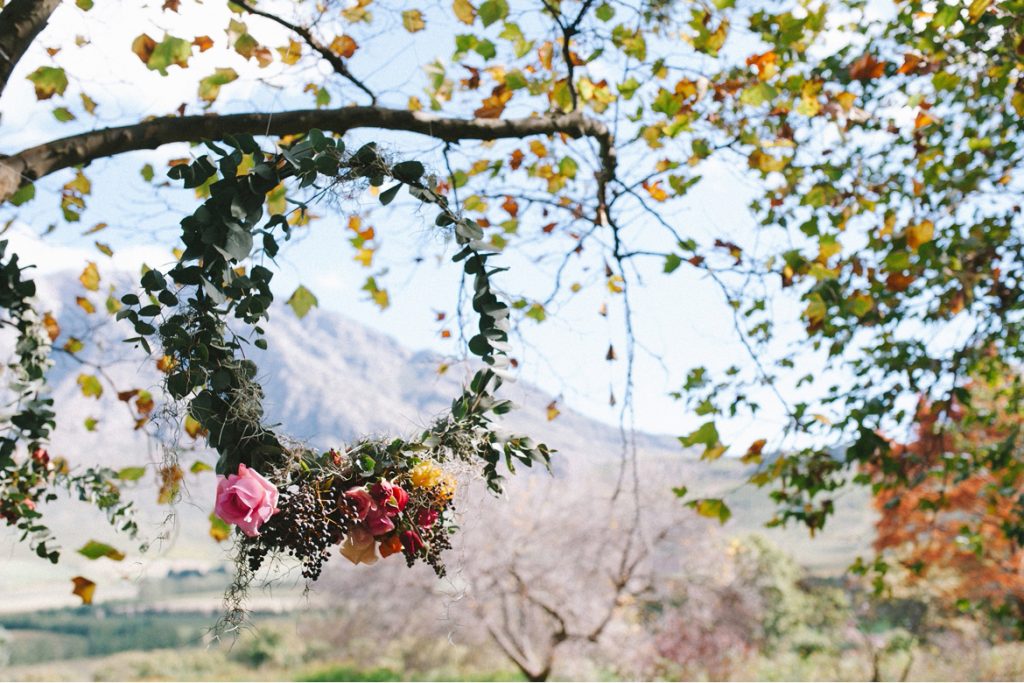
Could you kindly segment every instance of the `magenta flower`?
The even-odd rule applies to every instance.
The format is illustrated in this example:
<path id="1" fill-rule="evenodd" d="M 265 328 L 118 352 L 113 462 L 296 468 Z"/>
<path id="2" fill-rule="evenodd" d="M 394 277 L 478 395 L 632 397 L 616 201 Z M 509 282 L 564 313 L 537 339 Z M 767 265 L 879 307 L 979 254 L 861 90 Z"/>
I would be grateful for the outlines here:
<path id="1" fill-rule="evenodd" d="M 418 534 L 415 531 L 409 530 L 404 532 L 400 535 L 401 541 L 404 548 L 408 553 L 414 555 L 424 548 L 424 543 Z"/>
<path id="2" fill-rule="evenodd" d="M 434 509 L 425 508 L 420 510 L 417 516 L 417 523 L 420 527 L 425 529 L 431 527 L 436 522 L 439 517 L 439 512 Z"/>
<path id="3" fill-rule="evenodd" d="M 258 535 L 260 526 L 278 511 L 276 507 L 279 493 L 276 487 L 264 477 L 244 464 L 239 464 L 238 473 L 226 476 L 219 474 L 215 510 L 215 514 L 227 523 L 236 525 L 248 536 L 253 537 Z"/>

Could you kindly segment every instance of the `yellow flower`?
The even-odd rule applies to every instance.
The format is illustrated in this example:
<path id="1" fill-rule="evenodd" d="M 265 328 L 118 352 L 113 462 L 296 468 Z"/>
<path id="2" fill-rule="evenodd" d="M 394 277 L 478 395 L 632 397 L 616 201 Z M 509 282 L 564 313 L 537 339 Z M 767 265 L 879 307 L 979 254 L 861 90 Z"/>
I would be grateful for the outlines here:
<path id="1" fill-rule="evenodd" d="M 420 488 L 429 488 L 437 485 L 441 480 L 443 474 L 441 469 L 434 463 L 430 461 L 422 461 L 410 470 L 410 475 L 412 486 Z"/>
<path id="2" fill-rule="evenodd" d="M 443 501 L 448 501 L 452 499 L 455 493 L 456 487 L 456 478 L 450 474 L 445 473 L 439 478 L 437 494 L 438 500 Z"/>

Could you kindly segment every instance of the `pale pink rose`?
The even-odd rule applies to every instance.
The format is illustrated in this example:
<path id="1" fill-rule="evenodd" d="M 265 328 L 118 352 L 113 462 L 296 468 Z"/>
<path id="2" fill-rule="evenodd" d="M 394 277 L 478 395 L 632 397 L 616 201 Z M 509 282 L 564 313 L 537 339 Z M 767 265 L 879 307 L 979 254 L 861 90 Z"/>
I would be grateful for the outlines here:
<path id="1" fill-rule="evenodd" d="M 355 564 L 374 564 L 378 559 L 376 552 L 376 542 L 373 535 L 361 525 L 352 528 L 340 549 L 341 554 Z"/>
<path id="2" fill-rule="evenodd" d="M 278 511 L 276 507 L 279 493 L 276 487 L 264 477 L 244 464 L 239 464 L 238 474 L 218 477 L 217 494 L 215 512 L 225 522 L 236 525 L 248 536 L 253 537 L 258 535 L 260 526 Z"/>

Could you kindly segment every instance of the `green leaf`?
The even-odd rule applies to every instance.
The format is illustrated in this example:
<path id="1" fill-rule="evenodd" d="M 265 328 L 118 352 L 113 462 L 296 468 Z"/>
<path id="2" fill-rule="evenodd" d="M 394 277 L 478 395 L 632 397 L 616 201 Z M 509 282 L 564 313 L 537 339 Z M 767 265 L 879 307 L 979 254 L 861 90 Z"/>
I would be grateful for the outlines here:
<path id="1" fill-rule="evenodd" d="M 237 72 L 232 68 L 216 68 L 214 74 L 200 80 L 198 93 L 200 98 L 206 102 L 211 103 L 215 101 L 219 94 L 221 86 L 234 81 L 238 78 Z"/>
<path id="2" fill-rule="evenodd" d="M 600 21 L 605 22 L 609 21 L 614 17 L 615 11 L 613 7 L 609 3 L 605 2 L 600 5 L 595 11 L 595 15 Z"/>
<path id="3" fill-rule="evenodd" d="M 706 498 L 692 501 L 686 504 L 695 510 L 699 515 L 710 518 L 717 518 L 721 524 L 726 523 L 730 518 L 732 514 L 730 509 L 726 503 L 721 499 L 715 498 Z"/>
<path id="4" fill-rule="evenodd" d="M 477 13 L 485 28 L 486 27 L 498 21 L 506 18 L 508 14 L 509 8 L 506 0 L 488 0 L 479 6 Z"/>
<path id="5" fill-rule="evenodd" d="M 35 197 L 35 186 L 31 182 L 23 185 L 9 197 L 8 201 L 15 206 L 19 206 L 31 200 Z"/>
<path id="6" fill-rule="evenodd" d="M 700 426 L 698 429 L 685 436 L 678 438 L 684 447 L 690 447 L 694 445 L 701 444 L 709 447 L 715 445 L 719 440 L 719 435 L 715 424 L 712 420 Z"/>
<path id="7" fill-rule="evenodd" d="M 146 64 L 149 69 L 157 71 L 163 76 L 167 76 L 167 68 L 174 65 L 184 68 L 188 66 L 188 61 L 192 53 L 192 45 L 190 41 L 168 35 L 165 35 L 164 39 L 156 45 Z"/>
<path id="8" fill-rule="evenodd" d="M 146 163 L 140 171 L 141 175 L 146 182 L 151 182 L 154 176 L 154 170 L 152 164 Z"/>
<path id="9" fill-rule="evenodd" d="M 306 316 L 311 308 L 318 306 L 318 300 L 316 296 L 303 285 L 299 285 L 287 301 L 287 303 L 293 310 L 298 318 L 302 319 Z"/>
<path id="10" fill-rule="evenodd" d="M 190 468 L 190 472 L 196 474 L 200 473 L 204 471 L 212 471 L 213 469 L 211 466 L 204 462 L 200 461 L 195 461 Z"/>
<path id="11" fill-rule="evenodd" d="M 95 540 L 90 540 L 87 544 L 77 551 L 80 554 L 91 560 L 95 560 L 102 557 L 106 557 L 114 561 L 122 561 L 126 556 L 121 552 L 109 545 Z"/>
<path id="12" fill-rule="evenodd" d="M 69 122 L 76 119 L 74 114 L 70 110 L 65 107 L 58 107 L 53 110 L 53 115 L 56 120 L 63 123 Z"/>
<path id="13" fill-rule="evenodd" d="M 125 467 L 118 471 L 117 476 L 118 479 L 126 481 L 136 481 L 143 477 L 146 472 L 146 468 L 141 466 L 136 466 L 134 467 Z"/>
<path id="14" fill-rule="evenodd" d="M 63 95 L 68 85 L 68 80 L 65 72 L 62 68 L 45 66 L 40 67 L 26 77 L 34 84 L 37 99 L 42 100 L 51 98 L 54 94 Z"/>
<path id="15" fill-rule="evenodd" d="M 228 539 L 230 536 L 231 529 L 229 525 L 214 513 L 210 513 L 209 520 L 211 525 L 210 528 L 209 533 L 212 538 L 218 542 L 221 542 Z"/>
<path id="16" fill-rule="evenodd" d="M 76 0 L 76 5 L 84 11 L 88 11 L 92 9 L 94 5 L 94 0 Z"/>

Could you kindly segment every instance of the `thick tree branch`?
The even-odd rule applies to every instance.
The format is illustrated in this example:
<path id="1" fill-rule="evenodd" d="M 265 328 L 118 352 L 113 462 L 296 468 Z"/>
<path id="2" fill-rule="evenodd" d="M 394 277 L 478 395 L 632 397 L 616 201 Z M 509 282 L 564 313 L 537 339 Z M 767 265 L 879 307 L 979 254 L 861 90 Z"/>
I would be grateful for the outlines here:
<path id="1" fill-rule="evenodd" d="M 0 13 L 0 93 L 3 92 L 15 67 L 41 30 L 45 27 L 51 15 L 62 0 L 11 0 Z"/>
<path id="2" fill-rule="evenodd" d="M 314 127 L 339 134 L 362 127 L 418 133 L 443 141 L 517 139 L 560 132 L 575 138 L 590 137 L 598 141 L 602 166 L 598 179 L 602 187 L 615 173 L 615 152 L 611 133 L 603 122 L 575 113 L 512 119 L 470 119 L 442 117 L 426 113 L 381 107 L 365 106 L 323 110 L 298 110 L 275 113 L 258 113 L 157 118 L 129 125 L 96 130 L 52 141 L 0 159 L 0 202 L 10 197 L 22 183 L 34 181 L 56 171 L 131 151 L 155 149 L 167 143 L 221 139 L 230 134 L 282 135 L 306 132 Z"/>
<path id="3" fill-rule="evenodd" d="M 244 0 L 234 0 L 234 4 L 251 14 L 268 19 L 292 31 L 298 35 L 331 66 L 334 71 L 349 81 L 368 96 L 372 105 L 376 104 L 376 96 L 363 82 L 352 74 L 343 58 L 317 39 L 309 29 L 289 22 L 274 14 L 254 8 Z"/>

